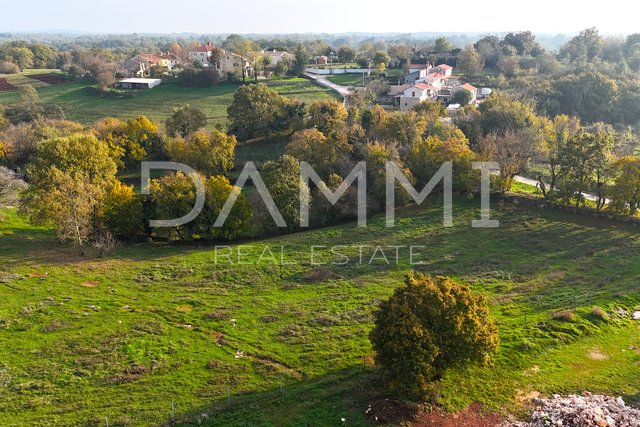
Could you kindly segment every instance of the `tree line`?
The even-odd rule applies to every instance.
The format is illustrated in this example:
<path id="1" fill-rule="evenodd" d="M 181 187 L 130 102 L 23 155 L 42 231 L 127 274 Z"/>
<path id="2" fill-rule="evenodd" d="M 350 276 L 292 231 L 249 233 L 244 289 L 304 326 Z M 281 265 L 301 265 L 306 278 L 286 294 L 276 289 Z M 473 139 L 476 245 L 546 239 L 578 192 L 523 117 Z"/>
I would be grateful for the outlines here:
<path id="1" fill-rule="evenodd" d="M 605 208 L 634 215 L 637 211 L 640 185 L 640 159 L 633 155 L 637 143 L 605 123 L 582 123 L 578 118 L 560 114 L 552 118 L 536 114 L 535 105 L 497 93 L 477 107 L 467 106 L 451 120 L 441 103 L 426 100 L 409 112 L 392 112 L 353 96 L 346 105 L 333 99 L 306 104 L 280 95 L 262 83 L 240 86 L 228 108 L 228 134 L 221 129 L 207 130 L 205 114 L 189 105 L 175 110 L 162 127 L 142 115 L 125 121 L 108 117 L 89 127 L 56 118 L 39 117 L 15 123 L 5 119 L 0 124 L 0 153 L 3 166 L 23 172 L 30 183 L 21 206 L 34 222 L 53 224 L 61 239 L 77 243 L 81 248 L 91 243 L 119 240 L 159 239 L 168 240 L 220 240 L 297 230 L 300 222 L 299 194 L 307 192 L 312 209 L 312 227 L 331 224 L 356 217 L 357 193 L 353 186 L 336 205 L 331 205 L 316 187 L 301 181 L 299 161 L 308 161 L 330 190 L 336 190 L 345 176 L 362 160 L 367 164 L 367 205 L 370 213 L 383 209 L 386 201 L 386 161 L 394 161 L 412 184 L 421 189 L 446 161 L 453 162 L 453 190 L 472 197 L 479 191 L 479 171 L 472 168 L 473 161 L 498 161 L 501 172 L 492 178 L 494 191 L 510 191 L 517 174 L 535 175 L 545 198 L 579 205 L 587 203 L 585 194 L 597 195 L 596 208 Z M 230 177 L 243 166 L 236 164 L 235 150 L 239 141 L 272 137 L 285 141 L 283 156 L 257 165 L 264 181 L 287 224 L 287 229 L 278 229 L 261 199 L 253 193 L 242 194 L 224 228 L 212 227 L 233 187 Z M 140 194 L 130 183 L 122 182 L 122 177 L 137 170 L 143 160 L 170 160 L 190 165 L 201 177 L 207 190 L 205 209 L 195 222 L 169 229 L 150 229 L 148 220 L 179 218 L 189 212 L 195 203 L 195 189 L 190 177 L 178 172 L 153 177 L 148 195 Z M 398 186 L 396 204 L 401 205 L 411 201 L 405 190 Z"/>

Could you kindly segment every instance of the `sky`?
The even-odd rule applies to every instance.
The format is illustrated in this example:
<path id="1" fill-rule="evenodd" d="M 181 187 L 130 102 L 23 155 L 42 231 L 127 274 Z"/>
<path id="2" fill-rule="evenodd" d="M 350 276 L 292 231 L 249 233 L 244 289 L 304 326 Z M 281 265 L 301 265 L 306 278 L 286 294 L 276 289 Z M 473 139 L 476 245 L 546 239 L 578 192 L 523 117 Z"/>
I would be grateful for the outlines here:
<path id="1" fill-rule="evenodd" d="M 539 33 L 573 33 L 595 25 L 604 34 L 620 34 L 640 32 L 640 2 L 636 0 L 609 0 L 605 2 L 590 0 L 539 0 L 527 2 L 515 0 L 447 0 L 433 1 L 328 0 L 306 1 L 282 0 L 208 0 L 21 0 L 3 1 L 0 18 L 0 32 L 70 31 L 110 33 L 288 33 L 399 32 L 404 33 L 427 32 L 496 32 L 529 30 Z"/>

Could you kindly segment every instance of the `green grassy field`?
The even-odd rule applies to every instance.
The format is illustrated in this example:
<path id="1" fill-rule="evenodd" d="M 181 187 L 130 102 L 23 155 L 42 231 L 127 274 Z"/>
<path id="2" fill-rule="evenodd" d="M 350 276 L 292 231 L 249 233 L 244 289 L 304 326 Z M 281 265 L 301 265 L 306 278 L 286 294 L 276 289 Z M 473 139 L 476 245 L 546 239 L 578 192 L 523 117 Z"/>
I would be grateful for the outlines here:
<path id="1" fill-rule="evenodd" d="M 640 303 L 640 239 L 635 228 L 549 210 L 532 210 L 497 203 L 493 215 L 502 222 L 498 229 L 473 229 L 469 222 L 479 215 L 478 201 L 458 200 L 454 207 L 454 228 L 442 228 L 441 204 L 400 211 L 395 228 L 385 228 L 383 217 L 374 217 L 365 229 L 351 224 L 252 242 L 229 249 L 206 246 L 172 246 L 141 244 L 120 247 L 104 259 L 81 259 L 73 249 L 59 245 L 47 229 L 29 226 L 12 211 L 5 211 L 5 221 L 0 224 L 0 387 L 0 426 L 103 425 L 107 415 L 110 425 L 155 425 L 169 421 L 173 399 L 178 424 L 229 425 L 340 425 L 368 425 L 364 412 L 371 400 L 387 396 L 371 363 L 371 348 L 367 337 L 377 302 L 389 296 L 409 270 L 449 275 L 489 297 L 492 315 L 500 327 L 501 348 L 491 367 L 472 367 L 449 372 L 442 381 L 441 405 L 451 411 L 479 401 L 491 410 L 519 412 L 519 401 L 524 395 L 591 391 L 624 396 L 630 403 L 640 398 L 640 322 L 630 321 L 628 313 Z M 309 245 L 343 245 L 351 259 L 347 265 L 313 265 L 310 259 Z M 416 265 L 410 265 L 408 249 L 399 249 L 399 264 L 394 264 L 394 245 L 419 245 Z M 390 264 L 379 258 L 369 263 L 375 244 L 384 247 Z M 278 262 L 255 262 L 268 245 Z M 327 250 L 319 249 L 315 262 L 332 262 Z M 591 313 L 595 305 L 607 311 L 605 320 Z M 575 309 L 572 314 L 554 318 L 556 312 Z"/>
<path id="2" fill-rule="evenodd" d="M 334 83 L 345 86 L 363 86 L 363 78 L 362 74 L 338 74 L 336 75 L 331 75 L 327 76 L 327 79 Z M 365 75 L 365 84 L 367 78 Z"/>
<path id="3" fill-rule="evenodd" d="M 105 117 L 114 117 L 126 119 L 143 114 L 158 123 L 163 124 L 174 108 L 179 107 L 187 103 L 203 110 L 208 118 L 208 127 L 212 128 L 216 124 L 226 124 L 226 111 L 239 84 L 224 83 L 210 88 L 195 88 L 183 87 L 173 83 L 164 84 L 150 90 L 133 92 L 133 96 L 118 98 L 102 97 L 88 90 L 90 86 L 85 82 L 75 82 L 63 84 L 39 87 L 38 92 L 42 102 L 60 105 L 64 110 L 67 118 L 85 124 L 91 124 Z M 334 96 L 330 90 L 318 86 L 303 78 L 292 78 L 267 82 L 271 87 L 282 95 L 308 102 Z M 19 101 L 19 94 L 15 92 L 0 93 L 0 103 L 10 104 Z"/>

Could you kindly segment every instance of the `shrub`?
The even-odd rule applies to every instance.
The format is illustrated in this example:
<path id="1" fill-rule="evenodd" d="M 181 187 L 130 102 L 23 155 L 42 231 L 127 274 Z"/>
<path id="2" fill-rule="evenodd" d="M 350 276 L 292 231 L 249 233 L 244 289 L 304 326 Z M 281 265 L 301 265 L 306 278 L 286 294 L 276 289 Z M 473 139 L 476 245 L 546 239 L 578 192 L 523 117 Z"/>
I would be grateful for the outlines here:
<path id="1" fill-rule="evenodd" d="M 217 71 L 213 69 L 203 69 L 185 68 L 178 76 L 178 82 L 180 85 L 192 87 L 208 87 L 216 85 L 219 83 L 219 77 Z"/>
<path id="2" fill-rule="evenodd" d="M 404 286 L 396 289 L 390 299 L 382 303 L 375 315 L 375 326 L 370 335 L 373 347 L 376 352 L 375 361 L 382 368 L 392 389 L 412 398 L 425 398 L 434 382 L 439 380 L 447 369 L 476 361 L 488 362 L 490 355 L 496 352 L 499 345 L 497 328 L 490 316 L 485 298 L 473 294 L 468 286 L 455 284 L 451 279 L 442 276 L 434 277 L 413 273 L 407 275 Z"/>
<path id="3" fill-rule="evenodd" d="M 11 62 L 7 61 L 1 61 L 0 59 L 0 74 L 16 74 L 20 72 L 20 68 L 15 64 Z"/>
<path id="4" fill-rule="evenodd" d="M 575 312 L 572 310 L 563 310 L 558 312 L 557 312 L 552 315 L 552 319 L 554 320 L 566 322 L 571 322 L 575 320 L 576 316 Z"/>
<path id="5" fill-rule="evenodd" d="M 604 309 L 598 306 L 594 306 L 591 311 L 589 316 L 598 321 L 606 321 L 610 320 L 608 315 Z"/>

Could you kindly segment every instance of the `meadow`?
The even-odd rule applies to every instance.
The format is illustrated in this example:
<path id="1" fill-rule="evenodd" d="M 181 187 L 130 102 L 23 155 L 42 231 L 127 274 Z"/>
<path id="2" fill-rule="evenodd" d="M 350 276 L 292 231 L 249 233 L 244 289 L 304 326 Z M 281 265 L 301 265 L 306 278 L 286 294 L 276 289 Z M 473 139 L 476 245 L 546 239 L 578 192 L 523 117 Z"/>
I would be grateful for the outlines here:
<path id="1" fill-rule="evenodd" d="M 242 83 L 222 83 L 214 87 L 204 88 L 184 87 L 170 81 L 150 90 L 127 92 L 118 97 L 111 95 L 98 95 L 91 84 L 81 81 L 63 84 L 44 86 L 35 80 L 22 76 L 17 76 L 13 79 L 34 81 L 41 101 L 45 103 L 56 104 L 62 107 L 67 119 L 90 125 L 105 117 L 116 117 L 122 119 L 127 119 L 141 115 L 145 115 L 155 122 L 162 124 L 171 114 L 174 108 L 189 104 L 202 110 L 207 116 L 209 129 L 218 124 L 226 126 L 226 109 L 232 103 L 233 94 Z M 334 96 L 330 90 L 316 85 L 304 78 L 269 79 L 268 84 L 281 95 L 309 102 Z M 0 103 L 8 104 L 19 102 L 19 94 L 15 92 L 2 92 L 0 96 Z"/>
<path id="2" fill-rule="evenodd" d="M 495 201 L 493 216 L 501 221 L 498 229 L 472 229 L 471 220 L 480 216 L 478 200 L 458 199 L 454 207 L 454 227 L 442 228 L 442 205 L 433 199 L 428 206 L 406 208 L 398 213 L 396 227 L 386 228 L 383 217 L 372 217 L 366 229 L 349 224 L 220 247 L 209 245 L 124 244 L 103 258 L 80 258 L 75 249 L 60 245 L 49 229 L 29 225 L 9 209 L 0 223 L 0 393 L 0 426 L 104 425 L 106 416 L 110 425 L 156 425 L 170 422 L 172 404 L 178 425 L 370 425 L 364 411 L 373 400 L 389 397 L 373 364 L 368 334 L 377 303 L 391 294 L 409 270 L 451 276 L 489 298 L 491 311 L 500 328 L 501 349 L 489 367 L 474 366 L 450 371 L 442 381 L 439 400 L 442 407 L 455 412 L 476 401 L 492 412 L 520 414 L 526 395 L 590 391 L 623 396 L 627 402 L 640 402 L 640 322 L 630 320 L 629 313 L 640 304 L 640 239 L 634 227 L 548 210 L 532 210 Z M 350 257 L 345 265 L 332 265 L 337 259 L 325 248 L 318 248 L 312 261 L 311 246 L 343 245 L 340 251 Z M 407 246 L 418 248 L 412 264 Z M 386 260 L 373 247 L 383 247 Z"/>

